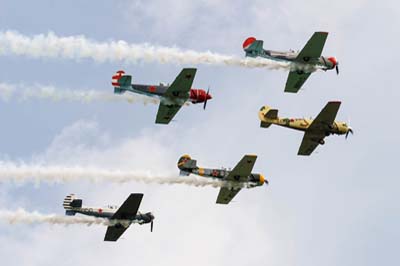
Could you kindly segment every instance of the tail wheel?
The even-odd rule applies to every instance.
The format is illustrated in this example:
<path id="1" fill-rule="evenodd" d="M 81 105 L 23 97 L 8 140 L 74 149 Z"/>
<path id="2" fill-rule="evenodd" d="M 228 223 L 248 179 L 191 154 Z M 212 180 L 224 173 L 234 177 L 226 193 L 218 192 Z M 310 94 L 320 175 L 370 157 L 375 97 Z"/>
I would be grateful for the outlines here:
<path id="1" fill-rule="evenodd" d="M 319 142 L 319 144 L 324 145 L 325 143 L 326 142 L 322 139 L 320 139 Z"/>

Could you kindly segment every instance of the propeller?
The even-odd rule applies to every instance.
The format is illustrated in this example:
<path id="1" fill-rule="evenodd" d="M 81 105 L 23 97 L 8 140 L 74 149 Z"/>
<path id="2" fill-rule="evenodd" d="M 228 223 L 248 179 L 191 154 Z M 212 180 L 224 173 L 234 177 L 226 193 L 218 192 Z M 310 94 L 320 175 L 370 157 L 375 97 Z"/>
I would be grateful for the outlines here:
<path id="1" fill-rule="evenodd" d="M 206 108 L 207 103 L 209 94 L 210 87 L 209 86 L 206 94 L 206 98 L 203 106 L 203 110 L 207 109 Z"/>
<path id="2" fill-rule="evenodd" d="M 150 226 L 150 231 L 153 232 L 153 221 L 152 219 Z"/>
<path id="3" fill-rule="evenodd" d="M 350 126 L 350 119 L 348 119 L 348 123 L 347 126 L 348 124 L 348 129 L 345 136 L 345 138 L 346 140 L 350 132 L 352 135 L 354 134 L 352 128 Z"/>
<path id="4" fill-rule="evenodd" d="M 335 67 L 337 75 L 339 75 L 339 66 L 338 68 L 339 63 L 337 62 Z"/>
<path id="5" fill-rule="evenodd" d="M 347 132 L 346 133 L 345 138 L 346 140 L 350 132 L 352 135 L 354 134 L 352 128 L 349 127 Z"/>

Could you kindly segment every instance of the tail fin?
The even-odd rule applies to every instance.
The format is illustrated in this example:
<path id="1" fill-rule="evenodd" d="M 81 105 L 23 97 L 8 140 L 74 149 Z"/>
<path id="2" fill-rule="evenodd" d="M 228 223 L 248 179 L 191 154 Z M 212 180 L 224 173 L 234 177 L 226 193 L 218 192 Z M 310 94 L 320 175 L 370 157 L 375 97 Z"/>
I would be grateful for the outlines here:
<path id="1" fill-rule="evenodd" d="M 63 202 L 63 206 L 66 211 L 66 215 L 72 216 L 76 214 L 76 212 L 72 209 L 77 208 L 81 208 L 82 206 L 82 199 L 79 199 L 75 198 L 75 194 L 71 194 L 66 196 Z"/>
<path id="2" fill-rule="evenodd" d="M 181 175 L 188 175 L 192 169 L 198 168 L 197 167 L 197 162 L 196 160 L 192 160 L 190 156 L 188 155 L 184 155 L 182 156 L 181 156 L 177 164 L 178 167 L 181 171 Z"/>
<path id="3" fill-rule="evenodd" d="M 122 70 L 118 70 L 114 76 L 112 76 L 112 84 L 114 87 L 114 93 L 117 94 L 121 94 L 125 92 L 127 87 L 131 86 L 132 76 L 128 75 L 125 75 L 125 72 Z"/>
<path id="4" fill-rule="evenodd" d="M 267 128 L 272 124 L 272 121 L 270 120 L 275 120 L 279 118 L 278 115 L 278 110 L 276 109 L 272 109 L 271 107 L 267 106 L 262 106 L 259 112 L 259 118 L 261 121 L 260 127 Z"/>
<path id="5" fill-rule="evenodd" d="M 248 37 L 243 43 L 243 45 L 242 45 L 245 52 L 245 55 L 249 57 L 256 57 L 262 54 L 263 52 L 263 41 L 261 40 L 257 40 L 257 39 L 253 37 Z"/>

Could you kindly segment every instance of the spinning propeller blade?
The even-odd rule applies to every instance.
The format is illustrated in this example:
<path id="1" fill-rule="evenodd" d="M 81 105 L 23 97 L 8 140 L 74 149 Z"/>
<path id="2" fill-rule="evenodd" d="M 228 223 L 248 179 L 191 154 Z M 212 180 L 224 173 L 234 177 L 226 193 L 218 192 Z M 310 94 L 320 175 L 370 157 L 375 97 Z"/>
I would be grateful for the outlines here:
<path id="1" fill-rule="evenodd" d="M 346 133 L 345 138 L 346 140 L 350 132 L 352 135 L 354 134 L 352 129 L 349 127 L 348 131 Z"/>
<path id="2" fill-rule="evenodd" d="M 350 121 L 350 117 L 348 120 L 347 127 L 348 125 L 348 129 L 345 136 L 345 138 L 346 140 L 350 132 L 352 135 L 354 134 L 352 129 L 350 125 L 351 124 Z"/>
<path id="3" fill-rule="evenodd" d="M 206 108 L 207 103 L 209 94 L 210 87 L 208 87 L 208 88 L 205 101 L 203 106 L 203 110 L 207 109 Z"/>
<path id="4" fill-rule="evenodd" d="M 150 226 L 151 228 L 150 229 L 152 233 L 153 231 L 153 221 L 152 220 Z"/>

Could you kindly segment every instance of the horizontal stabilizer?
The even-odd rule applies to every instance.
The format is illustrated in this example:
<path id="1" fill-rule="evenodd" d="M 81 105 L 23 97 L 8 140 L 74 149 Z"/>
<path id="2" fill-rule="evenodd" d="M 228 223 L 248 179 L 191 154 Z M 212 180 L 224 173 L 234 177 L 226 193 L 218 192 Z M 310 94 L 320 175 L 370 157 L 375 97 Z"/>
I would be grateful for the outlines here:
<path id="1" fill-rule="evenodd" d="M 271 119 L 277 119 L 278 117 L 278 110 L 276 109 L 270 109 L 265 115 L 266 118 Z"/>
<path id="2" fill-rule="evenodd" d="M 271 107 L 264 105 L 266 106 L 262 106 L 259 112 L 259 116 L 260 120 L 264 123 L 261 123 L 261 127 L 269 127 L 268 123 L 266 122 L 274 122 L 270 120 L 275 120 L 279 118 L 278 115 L 278 110 L 276 109 L 272 109 Z"/>
<path id="3" fill-rule="evenodd" d="M 263 121 L 260 123 L 260 127 L 265 128 L 266 128 L 270 127 L 272 123 L 264 122 Z"/>
<path id="4" fill-rule="evenodd" d="M 65 215 L 69 216 L 73 216 L 77 213 L 75 211 L 67 210 L 66 209 Z"/>
<path id="5" fill-rule="evenodd" d="M 181 176 L 188 176 L 191 174 L 189 172 L 181 170 L 179 174 Z"/>

